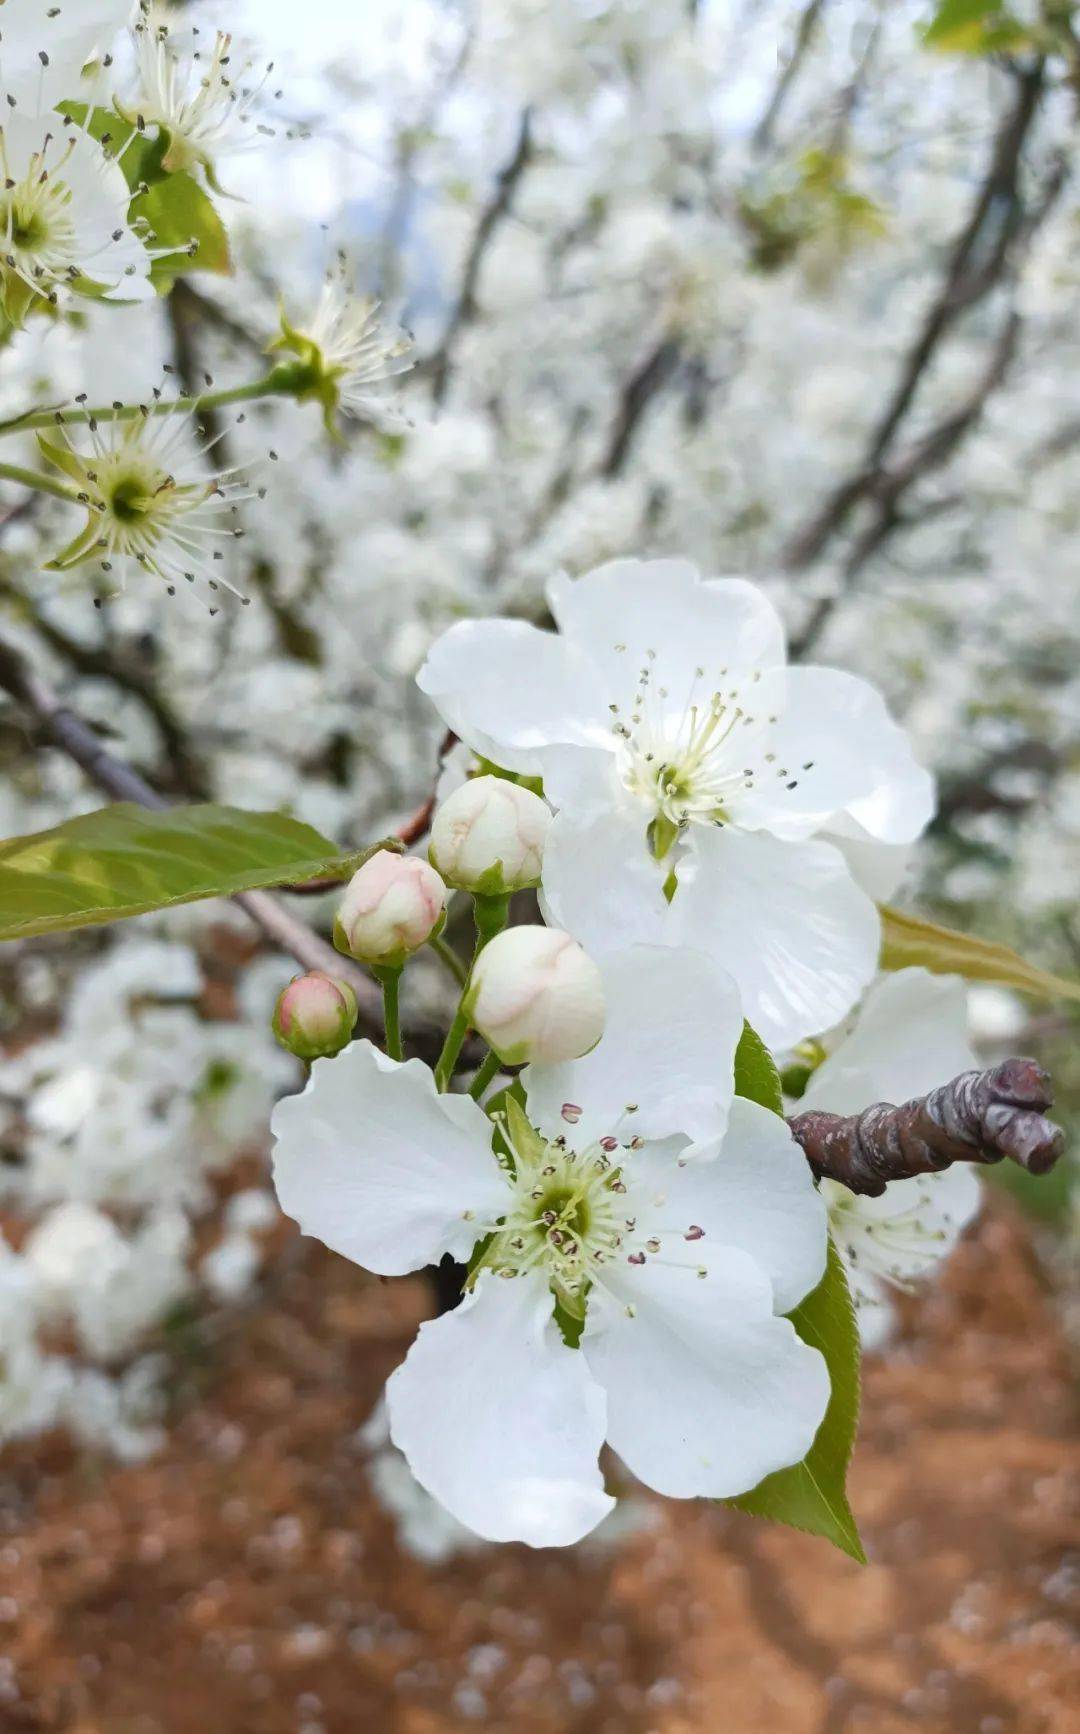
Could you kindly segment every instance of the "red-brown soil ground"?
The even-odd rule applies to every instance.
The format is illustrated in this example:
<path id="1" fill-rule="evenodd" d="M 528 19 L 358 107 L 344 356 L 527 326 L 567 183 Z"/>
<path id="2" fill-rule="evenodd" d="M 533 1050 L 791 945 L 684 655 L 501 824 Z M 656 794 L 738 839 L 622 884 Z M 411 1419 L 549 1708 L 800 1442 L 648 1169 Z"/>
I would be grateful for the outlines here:
<path id="1" fill-rule="evenodd" d="M 660 1505 L 658 1525 L 604 1554 L 484 1550 L 431 1569 L 398 1550 L 391 1521 L 372 1500 L 355 1434 L 408 1341 L 426 1296 L 419 1284 L 380 1285 L 312 1248 L 188 1378 L 167 1451 L 147 1465 L 121 1469 L 75 1457 L 57 1441 L 8 1455 L 0 1500 L 0 1722 L 4 1734 L 434 1734 L 475 1728 L 588 1734 L 1075 1734 L 1080 1730 L 1080 1646 L 1075 1628 L 1080 1572 L 1076 1415 L 1065 1343 L 1024 1226 L 1000 1208 L 988 1215 L 929 1298 L 910 1306 L 898 1350 L 867 1367 L 863 1425 L 851 1490 L 872 1562 L 862 1570 L 821 1543 L 716 1508 Z"/>

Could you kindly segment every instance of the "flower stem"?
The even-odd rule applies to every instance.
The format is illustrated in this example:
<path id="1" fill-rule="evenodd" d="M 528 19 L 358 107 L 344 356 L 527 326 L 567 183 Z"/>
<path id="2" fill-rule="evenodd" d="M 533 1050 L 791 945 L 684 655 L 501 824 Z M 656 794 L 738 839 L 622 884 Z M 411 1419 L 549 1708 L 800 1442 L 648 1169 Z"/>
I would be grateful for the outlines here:
<path id="1" fill-rule="evenodd" d="M 468 968 L 456 951 L 439 935 L 429 940 L 429 945 L 452 973 L 460 986 L 464 987 L 468 979 Z"/>
<path id="2" fill-rule="evenodd" d="M 400 982 L 402 972 L 400 968 L 381 968 L 374 971 L 382 987 L 386 1053 L 391 1059 L 401 1061 L 404 1057 L 401 1033 L 399 1004 Z"/>
<path id="3" fill-rule="evenodd" d="M 75 505 L 82 504 L 75 489 L 62 481 L 50 477 L 42 472 L 14 464 L 0 463 L 0 478 L 21 484 L 33 490 L 45 493 Z"/>
<path id="4" fill-rule="evenodd" d="M 288 369 L 276 368 L 262 378 L 244 385 L 213 391 L 194 397 L 162 398 L 150 404 L 112 404 L 92 407 L 80 406 L 71 409 L 34 411 L 0 425 L 0 436 L 34 430 L 55 428 L 58 424 L 73 426 L 161 417 L 192 412 L 196 414 L 243 402 L 281 395 L 294 395 L 288 382 Z"/>
<path id="5" fill-rule="evenodd" d="M 469 986 L 467 980 L 454 1018 L 435 1067 L 436 1086 L 439 1093 L 447 1093 L 469 1026 L 469 1017 L 465 1008 Z M 490 897 L 477 894 L 474 898 L 474 918 L 477 936 L 472 968 L 487 943 L 505 927 L 509 911 L 509 900 L 507 896 Z"/>
<path id="6" fill-rule="evenodd" d="M 501 1062 L 497 1054 L 492 1049 L 484 1059 L 469 1089 L 469 1093 L 475 1100 L 480 1101 L 489 1085 L 500 1070 Z"/>

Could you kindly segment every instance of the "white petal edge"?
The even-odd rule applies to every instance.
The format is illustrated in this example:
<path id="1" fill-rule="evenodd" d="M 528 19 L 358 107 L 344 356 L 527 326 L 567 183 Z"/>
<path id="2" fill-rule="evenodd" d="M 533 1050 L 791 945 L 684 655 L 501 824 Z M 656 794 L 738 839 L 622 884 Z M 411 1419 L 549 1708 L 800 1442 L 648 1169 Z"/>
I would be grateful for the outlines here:
<path id="1" fill-rule="evenodd" d="M 743 1028 L 741 1004 L 735 982 L 706 955 L 679 947 L 637 945 L 612 954 L 601 962 L 607 1013 L 605 1032 L 598 1045 L 585 1057 L 559 1066 L 529 1066 L 522 1077 L 533 1123 L 550 1138 L 564 1132 L 579 1150 L 603 1135 L 614 1134 L 625 1142 L 635 1134 L 650 1140 L 682 1134 L 696 1144 L 722 1139 L 734 1093 L 734 1056 Z M 581 1116 L 570 1128 L 560 1112 L 567 1102 L 581 1107 Z"/>
<path id="2" fill-rule="evenodd" d="M 521 621 L 485 619 L 458 622 L 436 640 L 417 676 L 417 685 L 434 703 L 449 728 L 478 753 L 504 769 L 530 775 L 543 775 L 542 747 L 554 745 L 588 745 L 594 735 L 601 741 L 606 758 L 610 722 L 593 691 L 589 670 L 559 636 Z"/>
<path id="3" fill-rule="evenodd" d="M 927 1092 L 979 1063 L 967 1037 L 967 989 L 960 977 L 933 974 L 923 968 L 910 968 L 880 977 L 868 990 L 850 1030 L 811 1077 L 798 1109 L 819 1109 L 842 1114 L 856 1113 L 878 1101 L 900 1103 Z"/>
<path id="4" fill-rule="evenodd" d="M 365 1040 L 351 1045 L 335 1057 L 315 1060 L 305 1091 L 278 1103 L 272 1116 L 274 1183 L 283 1210 L 333 1250 L 380 1275 L 400 1275 L 438 1260 L 445 1252 L 464 1260 L 488 1223 L 506 1209 L 510 1191 L 491 1150 L 491 1124 L 478 1105 L 466 1096 L 437 1094 L 431 1071 L 418 1060 L 394 1062 Z"/>
<path id="5" fill-rule="evenodd" d="M 735 977 L 747 1018 L 770 1048 L 784 1048 L 832 1026 L 848 1012 L 875 973 L 880 949 L 880 920 L 874 903 L 856 886 L 838 849 L 819 840 L 788 844 L 763 833 L 741 833 L 732 828 L 692 827 L 688 866 L 682 867 L 672 907 L 672 940 L 705 950 Z"/>
<path id="6" fill-rule="evenodd" d="M 647 817 L 637 803 L 600 813 L 558 812 L 549 831 L 544 856 L 540 901 L 545 920 L 571 933 L 597 960 L 635 944 L 671 943 L 669 908 L 662 889 L 667 870 L 652 857 L 647 844 Z"/>
<path id="7" fill-rule="evenodd" d="M 403 1451 L 418 1482 L 463 1525 L 490 1542 L 523 1542 L 534 1547 L 566 1546 L 588 1534 L 615 1505 L 605 1492 L 597 1460 L 606 1426 L 606 1402 L 580 1351 L 566 1347 L 552 1317 L 552 1299 L 542 1272 L 507 1280 L 485 1271 L 457 1309 L 423 1325 L 406 1359 L 387 1384 L 392 1441 Z"/>
<path id="8" fill-rule="evenodd" d="M 716 1246 L 702 1258 L 706 1278 L 650 1260 L 644 1267 L 608 1274 L 604 1282 L 636 1310 L 631 1318 L 624 1305 L 609 1304 L 599 1329 L 583 1338 L 582 1351 L 608 1398 L 608 1440 L 630 1470 L 654 1490 L 672 1497 L 729 1497 L 747 1490 L 774 1471 L 800 1461 L 809 1449 L 827 1407 L 831 1387 L 824 1357 L 803 1343 L 789 1322 L 774 1315 L 771 1283 L 763 1269 L 745 1252 Z"/>
<path id="9" fill-rule="evenodd" d="M 669 1228 L 672 1222 L 702 1227 L 705 1237 L 693 1245 L 695 1256 L 732 1246 L 749 1255 L 767 1273 L 772 1283 L 774 1310 L 788 1314 L 820 1281 L 824 1274 L 827 1249 L 827 1212 L 804 1155 L 783 1118 L 756 1103 L 737 1097 L 731 1103 L 727 1133 L 717 1154 L 685 1152 L 675 1164 L 668 1154 L 646 1150 L 630 1160 L 638 1231 L 648 1234 L 646 1211 L 656 1211 L 658 1223 Z M 637 1201 L 642 1188 L 651 1195 L 649 1205 Z"/>

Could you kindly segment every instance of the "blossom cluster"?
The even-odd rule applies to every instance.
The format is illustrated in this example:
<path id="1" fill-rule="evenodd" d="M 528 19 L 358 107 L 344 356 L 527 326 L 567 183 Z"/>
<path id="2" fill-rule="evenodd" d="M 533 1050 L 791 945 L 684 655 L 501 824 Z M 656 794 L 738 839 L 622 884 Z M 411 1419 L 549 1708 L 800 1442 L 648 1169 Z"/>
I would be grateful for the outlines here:
<path id="1" fill-rule="evenodd" d="M 782 626 L 763 594 L 744 580 L 704 580 L 686 563 L 622 561 L 548 589 L 558 633 L 507 620 L 458 624 L 434 645 L 418 680 L 477 767 L 432 817 L 430 862 L 381 851 L 360 867 L 340 906 L 336 944 L 395 983 L 409 957 L 439 933 L 449 888 L 473 893 L 478 949 L 436 1068 L 402 1056 L 396 1021 L 387 1016 L 387 1053 L 365 1037 L 344 1047 L 332 1028 L 305 1090 L 276 1107 L 274 1178 L 282 1205 L 308 1233 L 383 1277 L 452 1259 L 467 1267 L 461 1304 L 425 1326 L 387 1388 L 390 1433 L 421 1485 L 464 1525 L 489 1540 L 563 1546 L 588 1534 L 612 1508 L 597 1457 L 605 1440 L 637 1479 L 671 1497 L 735 1497 L 808 1454 L 831 1397 L 828 1365 L 786 1317 L 825 1275 L 828 1210 L 857 1291 L 880 1309 L 880 1284 L 924 1275 L 976 1209 L 976 1182 L 950 1173 L 903 1184 L 868 1206 L 835 1183 L 823 1197 L 782 1117 L 736 1092 L 736 1057 L 747 1021 L 776 1049 L 790 1049 L 846 1019 L 865 995 L 856 1023 L 809 1079 L 813 1102 L 868 1105 L 875 1083 L 918 1088 L 967 1063 L 962 989 L 914 970 L 875 986 L 880 920 L 863 883 L 894 874 L 893 856 L 916 840 L 932 809 L 931 783 L 874 690 L 852 675 L 786 666 Z M 469 1025 L 491 1048 L 466 1096 L 449 1087 Z M 511 894 L 536 885 L 546 925 L 505 926 Z M 499 1067 L 524 1068 L 488 1101 Z M 324 985 L 311 977 L 312 1015 L 319 1013 Z"/>

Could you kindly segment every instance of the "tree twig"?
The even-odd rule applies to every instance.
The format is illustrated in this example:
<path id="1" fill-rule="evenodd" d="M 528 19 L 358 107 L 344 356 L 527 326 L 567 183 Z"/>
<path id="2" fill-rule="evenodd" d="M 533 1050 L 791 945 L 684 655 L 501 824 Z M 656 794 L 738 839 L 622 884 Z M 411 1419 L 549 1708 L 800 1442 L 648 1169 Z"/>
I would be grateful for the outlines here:
<path id="1" fill-rule="evenodd" d="M 431 373 L 433 402 L 438 405 L 444 401 L 449 382 L 454 347 L 462 330 L 475 319 L 477 311 L 476 291 L 483 262 L 494 233 L 509 211 L 516 187 L 531 159 L 533 150 L 531 109 L 526 108 L 522 113 L 514 151 L 497 175 L 492 196 L 481 212 L 465 262 L 460 290 L 439 347 L 426 364 Z"/>
<path id="2" fill-rule="evenodd" d="M 889 1182 L 944 1170 L 956 1162 L 993 1165 L 1008 1157 L 1032 1174 L 1047 1174 L 1062 1153 L 1065 1134 L 1045 1116 L 1053 1101 L 1049 1076 L 1033 1059 L 1011 1058 L 987 1070 L 965 1072 L 927 1095 L 898 1106 L 881 1102 L 848 1117 L 813 1110 L 791 1117 L 788 1123 L 817 1176 L 835 1179 L 857 1194 L 881 1196 Z"/>

